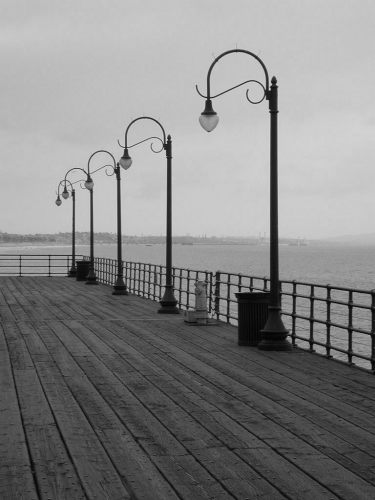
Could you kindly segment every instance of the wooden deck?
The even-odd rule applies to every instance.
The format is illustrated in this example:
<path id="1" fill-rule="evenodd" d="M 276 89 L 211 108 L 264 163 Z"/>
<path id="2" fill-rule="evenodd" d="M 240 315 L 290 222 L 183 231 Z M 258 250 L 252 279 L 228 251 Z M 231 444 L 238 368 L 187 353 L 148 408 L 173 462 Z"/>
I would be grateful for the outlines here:
<path id="1" fill-rule="evenodd" d="M 375 379 L 373 375 L 297 350 L 290 353 L 268 353 L 236 345 L 236 329 L 225 325 L 209 326 L 188 326 L 181 317 L 157 315 L 158 304 L 133 296 L 114 297 L 107 286 L 89 286 L 68 278 L 1 277 L 0 282 L 0 499 L 49 499 L 161 499 L 312 499 L 375 499 Z"/>

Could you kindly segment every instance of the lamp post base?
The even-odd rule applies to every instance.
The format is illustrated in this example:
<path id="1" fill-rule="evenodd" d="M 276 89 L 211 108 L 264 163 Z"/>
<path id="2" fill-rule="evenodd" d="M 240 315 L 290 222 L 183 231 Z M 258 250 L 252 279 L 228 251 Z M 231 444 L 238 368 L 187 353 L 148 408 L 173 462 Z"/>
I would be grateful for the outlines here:
<path id="1" fill-rule="evenodd" d="M 118 276 L 116 280 L 116 282 L 113 288 L 114 289 L 112 293 L 112 295 L 128 295 L 127 287 L 126 286 L 121 276 Z"/>
<path id="2" fill-rule="evenodd" d="M 77 271 L 75 266 L 72 266 L 70 270 L 69 269 L 68 277 L 76 277 Z"/>
<path id="3" fill-rule="evenodd" d="M 86 279 L 88 279 L 87 280 L 85 284 L 88 285 L 98 285 L 98 284 L 95 272 L 91 268 L 89 272 Z"/>
<path id="4" fill-rule="evenodd" d="M 293 348 L 291 343 L 286 338 L 288 333 L 282 321 L 280 314 L 280 308 L 278 307 L 269 306 L 268 311 L 268 318 L 264 327 L 261 331 L 261 340 L 257 346 L 259 350 L 278 351 L 291 351 Z"/>
<path id="5" fill-rule="evenodd" d="M 170 285 L 166 285 L 165 290 L 163 297 L 160 301 L 161 306 L 158 311 L 158 313 L 163 314 L 179 314 L 179 310 L 177 306 L 177 301 L 174 296 L 173 291 L 173 287 Z"/>

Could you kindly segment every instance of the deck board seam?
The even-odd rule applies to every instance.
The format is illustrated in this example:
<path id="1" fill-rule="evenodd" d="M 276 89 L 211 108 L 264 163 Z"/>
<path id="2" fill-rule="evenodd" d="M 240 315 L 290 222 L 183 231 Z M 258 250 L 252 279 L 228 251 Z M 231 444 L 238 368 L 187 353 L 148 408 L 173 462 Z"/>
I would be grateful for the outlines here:
<path id="1" fill-rule="evenodd" d="M 288 459 L 289 458 L 284 456 L 271 446 L 271 448 L 285 460 L 287 460 L 292 466 L 297 468 L 298 469 L 299 469 L 302 474 L 306 474 L 306 476 L 310 477 L 311 480 L 315 481 L 320 484 L 321 484 L 322 487 L 327 488 L 327 485 L 322 484 L 324 483 L 319 483 L 319 482 L 316 477 L 309 474 L 306 470 L 301 468 L 293 462 Z M 238 425 L 242 426 L 245 431 L 249 432 L 249 429 L 242 425 L 241 422 L 234 420 L 236 421 Z M 258 469 L 254 470 L 263 477 L 263 471 Z M 225 413 L 225 409 L 224 411 L 221 407 L 216 407 L 217 410 L 222 412 Z M 269 446 L 269 443 L 268 443 L 260 438 L 267 446 Z M 187 365 L 182 365 L 185 370 L 187 369 Z M 230 414 L 226 413 L 229 418 L 233 418 Z M 333 494 L 338 494 L 333 491 L 334 490 L 329 490 Z M 235 450 L 231 450 L 233 451 L 242 459 Z M 364 482 L 369 481 L 363 478 L 361 478 Z M 276 424 L 281 426 L 278 421 L 275 421 Z M 297 437 L 301 439 L 302 439 L 299 435 L 294 435 Z M 192 415 L 195 420 L 199 423 L 199 421 Z M 162 389 L 155 385 L 158 389 L 162 391 Z M 198 373 L 197 375 L 201 378 L 202 376 Z M 342 467 L 345 468 L 342 464 L 338 464 Z M 170 397 L 168 393 L 165 394 L 169 397 Z M 308 441 L 304 441 L 308 444 L 309 444 Z M 224 443 L 223 444 L 224 446 L 228 446 Z M 96 335 L 98 334 L 94 332 L 92 332 Z M 327 457 L 330 458 L 332 461 L 332 457 Z M 152 379 L 150 379 L 150 380 L 152 384 Z M 266 476 L 264 478 L 267 480 Z M 285 491 L 283 493 L 285 496 Z M 134 346 L 130 346 L 133 347 L 134 349 Z M 186 411 L 183 407 L 182 408 Z M 271 417 L 270 420 L 272 420 Z"/>
<path id="2" fill-rule="evenodd" d="M 306 444 L 310 445 L 309 441 L 305 438 L 300 436 L 301 435 L 296 434 L 288 428 L 281 424 L 280 423 L 279 421 L 272 418 L 268 416 L 268 418 L 278 425 L 294 435 L 298 438 L 304 441 L 305 441 Z M 189 370 L 189 369 L 188 365 L 182 364 L 182 366 L 185 370 Z M 202 375 L 192 370 L 195 374 L 201 378 L 202 378 Z M 340 464 L 341 467 L 347 468 L 344 464 Z M 365 478 L 361 478 L 365 481 L 372 483 Z M 215 387 L 220 390 L 221 388 L 217 386 Z M 223 411 L 223 409 L 219 408 L 217 408 L 221 411 Z M 332 459 L 333 460 L 331 456 L 330 458 L 328 454 L 327 457 Z M 323 454 L 324 454 L 320 449 L 319 451 Z M 228 392 L 225 392 L 230 395 L 232 395 Z M 302 472 L 307 472 L 302 470 Z M 374 479 L 374 483 L 375 485 L 375 481 Z M 169 356 L 168 352 L 167 355 Z M 313 479 L 315 480 L 314 476 Z M 172 356 L 171 359 L 173 359 Z M 229 413 L 228 416 L 230 416 Z"/>
<path id="3" fill-rule="evenodd" d="M 13 384 L 14 389 L 18 404 L 19 412 L 20 417 L 22 426 L 23 434 L 26 446 L 29 462 L 31 474 L 34 485 L 38 499 L 42 499 L 41 490 L 36 473 L 35 467 L 35 463 L 33 459 L 28 436 L 25 427 L 24 419 L 21 410 L 19 394 L 16 382 L 13 365 L 10 358 L 9 349 L 9 343 L 5 334 L 4 336 L 6 345 L 7 345 L 9 359 L 10 361 L 11 372 Z"/>
<path id="4" fill-rule="evenodd" d="M 132 389 L 125 386 L 133 395 L 137 400 L 144 408 L 145 410 L 150 412 L 157 421 L 164 427 L 165 427 L 163 423 L 158 416 L 151 409 L 147 407 Z M 208 470 L 204 464 L 199 461 L 195 454 L 194 454 L 184 446 L 184 444 L 179 441 L 178 437 L 174 434 L 172 430 L 166 428 L 167 431 L 185 448 L 186 454 L 193 456 L 195 460 L 197 460 L 210 476 L 213 474 Z M 225 491 L 232 497 L 231 493 L 227 488 L 225 484 L 218 478 L 217 479 Z M 124 385 L 122 379 L 118 377 L 114 372 L 113 374 L 122 385 Z M 149 454 L 149 458 L 152 460 L 156 467 L 158 466 L 156 461 L 154 461 L 153 456 Z M 118 417 L 121 421 L 124 426 L 127 427 L 120 414 Z M 101 361 L 106 368 L 111 371 L 109 366 L 103 361 Z M 94 356 L 99 359 L 98 354 L 94 353 Z M 243 462 L 251 468 L 253 468 L 250 465 L 245 462 Z M 159 471 L 163 476 L 163 471 L 159 469 Z M 76 331 L 72 331 L 73 334 L 76 335 Z M 68 351 L 67 347 L 63 344 L 66 350 Z M 276 486 L 271 483 L 269 484 L 274 487 Z M 129 434 L 132 431 L 128 428 Z M 143 448 L 142 443 L 138 444 Z M 147 451 L 145 448 L 144 451 L 147 455 Z M 79 336 L 80 341 L 84 342 Z M 259 473 L 259 472 L 254 469 L 255 472 Z M 242 461 L 244 460 L 240 457 L 239 457 Z M 90 350 L 92 348 L 88 347 Z M 92 381 L 93 386 L 95 387 Z M 99 393 L 102 397 L 101 393 Z M 282 494 L 285 495 L 285 493 Z"/>

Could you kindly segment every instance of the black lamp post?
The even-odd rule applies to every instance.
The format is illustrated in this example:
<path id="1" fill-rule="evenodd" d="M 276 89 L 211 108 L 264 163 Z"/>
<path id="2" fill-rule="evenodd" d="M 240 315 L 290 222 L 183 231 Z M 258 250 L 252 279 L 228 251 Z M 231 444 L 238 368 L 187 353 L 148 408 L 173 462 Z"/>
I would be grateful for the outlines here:
<path id="1" fill-rule="evenodd" d="M 89 190 L 90 194 L 90 256 L 89 275 L 88 273 L 86 284 L 97 284 L 95 272 L 94 267 L 93 238 L 93 191 L 94 183 L 91 177 L 89 167 L 87 171 L 79 167 L 74 167 L 67 171 L 65 175 L 64 181 L 66 181 L 68 174 L 74 170 L 79 170 L 83 172 L 86 176 L 85 187 Z"/>
<path id="2" fill-rule="evenodd" d="M 272 78 L 270 87 L 268 72 L 262 60 L 250 51 L 239 49 L 235 49 L 224 52 L 215 59 L 208 70 L 207 79 L 207 96 L 202 95 L 197 88 L 198 93 L 206 99 L 205 108 L 201 115 L 199 120 L 203 128 L 209 132 L 215 128 L 219 120 L 217 113 L 212 108 L 212 99 L 248 83 L 257 83 L 264 91 L 263 97 L 258 101 L 250 101 L 248 89 L 246 93 L 247 100 L 254 104 L 258 104 L 265 99 L 269 101 L 270 123 L 270 302 L 268 308 L 268 319 L 261 333 L 261 340 L 257 348 L 265 350 L 291 350 L 291 345 L 286 338 L 288 333 L 281 319 L 280 291 L 279 286 L 279 265 L 278 242 L 278 158 L 277 139 L 278 89 L 276 77 Z M 210 84 L 211 73 L 216 63 L 223 57 L 232 53 L 243 53 L 249 55 L 260 63 L 265 75 L 265 85 L 256 80 L 248 80 L 211 97 Z"/>
<path id="3" fill-rule="evenodd" d="M 57 198 L 55 202 L 57 206 L 60 206 L 62 202 L 60 198 L 60 188 L 64 183 L 64 188 L 61 196 L 66 200 L 69 196 L 69 192 L 66 184 L 68 181 L 72 199 L 72 264 L 69 272 L 67 277 L 76 277 L 75 250 L 75 191 L 72 184 L 69 180 L 61 180 L 58 186 Z"/>
<path id="4" fill-rule="evenodd" d="M 160 141 L 162 145 L 162 149 L 158 151 L 153 149 L 152 144 L 151 145 L 152 152 L 160 152 L 164 149 L 166 151 L 167 167 L 167 205 L 166 209 L 167 213 L 166 220 L 166 281 L 164 294 L 160 302 L 161 306 L 158 311 L 159 313 L 174 314 L 178 314 L 177 301 L 174 296 L 172 280 L 172 183 L 171 179 L 172 175 L 172 142 L 170 134 L 166 137 L 165 130 L 158 120 L 150 117 L 145 116 L 134 119 L 127 127 L 125 133 L 125 145 L 123 146 L 119 143 L 120 147 L 124 147 L 124 152 L 118 163 L 125 169 L 129 168 L 132 163 L 132 159 L 129 155 L 128 149 L 151 139 L 156 139 Z M 132 125 L 139 120 L 150 120 L 156 123 L 160 128 L 162 132 L 162 139 L 159 137 L 149 137 L 128 147 L 128 132 Z"/>
<path id="5" fill-rule="evenodd" d="M 121 188 L 120 165 L 116 163 L 114 156 L 108 151 L 104 150 L 98 150 L 91 155 L 89 159 L 89 164 L 94 155 L 100 153 L 104 153 L 110 156 L 113 162 L 113 165 L 105 165 L 100 168 L 111 167 L 116 176 L 117 190 L 117 274 L 116 281 L 114 287 L 113 295 L 126 295 L 128 294 L 126 286 L 123 277 L 122 250 L 122 241 L 121 218 Z M 130 165 L 127 167 L 122 167 L 126 170 Z M 108 174 L 106 171 L 107 175 L 111 175 L 113 174 Z"/>

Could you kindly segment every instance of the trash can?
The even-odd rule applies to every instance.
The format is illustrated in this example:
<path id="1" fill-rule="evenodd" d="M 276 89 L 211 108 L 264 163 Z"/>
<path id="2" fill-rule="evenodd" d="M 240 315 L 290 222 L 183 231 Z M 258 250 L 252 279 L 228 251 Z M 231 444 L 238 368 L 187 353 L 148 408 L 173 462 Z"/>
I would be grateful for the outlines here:
<path id="1" fill-rule="evenodd" d="M 79 281 L 85 281 L 89 272 L 90 261 L 86 260 L 81 260 L 76 262 L 76 280 Z"/>
<path id="2" fill-rule="evenodd" d="M 239 292 L 235 294 L 238 302 L 238 345 L 246 345 L 255 346 L 261 341 L 261 334 L 260 332 L 265 325 L 268 317 L 268 306 L 270 298 L 270 293 L 266 292 Z"/>

